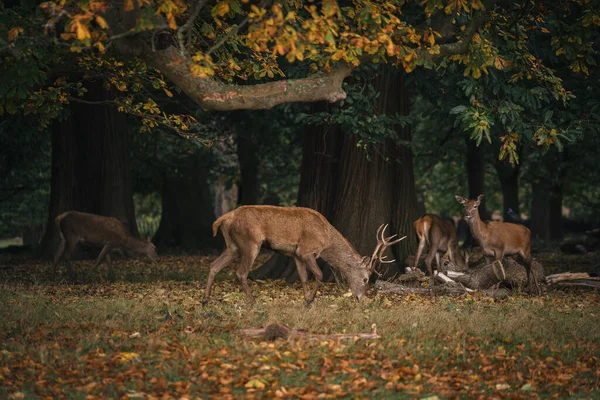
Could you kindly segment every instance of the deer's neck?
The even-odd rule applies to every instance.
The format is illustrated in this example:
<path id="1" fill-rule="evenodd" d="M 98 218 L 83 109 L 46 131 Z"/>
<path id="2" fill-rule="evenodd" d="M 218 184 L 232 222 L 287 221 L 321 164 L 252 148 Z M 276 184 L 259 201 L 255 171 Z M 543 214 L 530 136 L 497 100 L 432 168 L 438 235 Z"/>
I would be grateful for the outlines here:
<path id="1" fill-rule="evenodd" d="M 140 252 L 143 248 L 145 244 L 143 240 L 136 238 L 132 236 L 128 236 L 122 239 L 123 247 L 123 248 L 135 252 Z"/>
<path id="2" fill-rule="evenodd" d="M 486 236 L 487 228 L 486 224 L 481 220 L 478 209 L 477 212 L 473 217 L 471 221 L 469 221 L 470 228 L 473 235 L 480 243 L 481 245 L 481 240 Z"/>
<path id="3" fill-rule="evenodd" d="M 323 250 L 320 256 L 328 263 L 339 270 L 346 270 L 356 268 L 361 264 L 362 258 L 358 252 L 354 248 L 339 232 L 335 231 L 331 236 L 332 238 L 329 246 Z"/>

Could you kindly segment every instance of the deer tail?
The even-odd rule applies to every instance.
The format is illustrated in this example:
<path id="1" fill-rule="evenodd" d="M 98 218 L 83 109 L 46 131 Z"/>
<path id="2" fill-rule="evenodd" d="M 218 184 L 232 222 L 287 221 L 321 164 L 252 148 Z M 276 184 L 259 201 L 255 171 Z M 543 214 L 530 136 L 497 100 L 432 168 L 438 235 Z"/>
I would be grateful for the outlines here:
<path id="1" fill-rule="evenodd" d="M 214 222 L 212 226 L 213 236 L 217 236 L 218 231 L 223 222 L 230 219 L 231 217 L 231 212 L 225 214 L 220 217 Z"/>
<path id="2" fill-rule="evenodd" d="M 431 227 L 431 220 L 428 218 L 421 218 L 415 222 L 415 230 L 416 230 L 419 241 L 421 241 L 425 240 L 425 241 L 429 246 L 429 231 Z"/>
<path id="3" fill-rule="evenodd" d="M 62 231 L 61 224 L 62 220 L 66 217 L 67 213 L 66 212 L 59 215 L 55 218 L 55 223 L 59 233 L 61 240 L 66 240 Z"/>

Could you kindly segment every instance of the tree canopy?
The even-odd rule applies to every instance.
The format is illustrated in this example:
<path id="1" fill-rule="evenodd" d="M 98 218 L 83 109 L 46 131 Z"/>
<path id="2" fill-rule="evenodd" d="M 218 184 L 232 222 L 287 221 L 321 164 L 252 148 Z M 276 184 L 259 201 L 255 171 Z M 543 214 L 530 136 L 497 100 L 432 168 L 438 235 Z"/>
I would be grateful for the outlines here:
<path id="1" fill-rule="evenodd" d="M 497 0 L 356 1 L 263 1 L 258 4 L 239 0 L 185 2 L 181 0 L 78 1 L 64 0 L 34 4 L 27 2 L 6 4 L 0 19 L 0 48 L 2 52 L 2 75 L 16 78 L 0 83 L 0 112 L 38 114 L 41 127 L 58 116 L 66 103 L 80 100 L 85 90 L 81 78 L 100 78 L 120 92 L 115 101 L 120 110 L 142 117 L 147 130 L 164 123 L 179 134 L 203 137 L 191 113 L 165 112 L 156 95 L 171 98 L 173 90 L 182 91 L 203 108 L 212 110 L 263 109 L 287 102 L 339 101 L 348 97 L 342 82 L 361 64 L 388 63 L 410 72 L 419 66 L 437 73 L 439 89 L 431 96 L 461 95 L 464 100 L 449 111 L 457 116 L 456 123 L 479 142 L 493 135 L 502 139 L 500 155 L 518 161 L 518 142 L 524 137 L 545 148 L 560 145 L 582 129 L 583 120 L 564 123 L 565 104 L 574 98 L 573 87 L 566 77 L 583 83 L 591 81 L 595 73 L 600 15 L 597 2 L 583 0 L 536 2 L 531 1 L 511 2 Z M 522 118 L 532 110 L 538 110 L 539 118 Z M 598 108 L 595 102 L 589 109 L 593 115 Z"/>

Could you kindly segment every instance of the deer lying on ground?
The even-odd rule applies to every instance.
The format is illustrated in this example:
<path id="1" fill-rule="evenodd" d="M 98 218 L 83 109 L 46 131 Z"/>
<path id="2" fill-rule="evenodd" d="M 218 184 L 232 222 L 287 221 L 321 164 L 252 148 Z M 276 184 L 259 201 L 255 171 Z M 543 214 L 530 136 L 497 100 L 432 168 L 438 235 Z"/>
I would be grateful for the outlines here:
<path id="1" fill-rule="evenodd" d="M 428 276 L 433 277 L 432 262 L 435 255 L 438 271 L 442 271 L 442 264 L 440 260 L 440 253 L 448 252 L 450 261 L 462 270 L 468 269 L 468 252 L 463 256 L 458 247 L 458 241 L 454 225 L 449 221 L 444 220 L 438 216 L 433 214 L 426 214 L 414 222 L 414 227 L 419 239 L 419 243 L 414 266 L 415 270 L 417 268 L 422 252 L 426 243 L 429 244 L 429 250 L 425 261 L 427 268 Z"/>
<path id="2" fill-rule="evenodd" d="M 520 255 L 525 265 L 527 273 L 529 288 L 532 289 L 531 282 L 532 276 L 536 291 L 539 295 L 540 291 L 536 277 L 531 268 L 532 259 L 530 246 L 531 244 L 531 234 L 529 229 L 522 225 L 497 221 L 493 221 L 483 222 L 480 217 L 478 208 L 484 195 L 480 194 L 476 200 L 469 200 L 455 194 L 457 201 L 464 205 L 465 211 L 465 218 L 470 228 L 472 235 L 480 245 L 487 263 L 490 264 L 493 260 L 497 260 L 501 261 L 504 256 L 516 255 Z"/>
<path id="3" fill-rule="evenodd" d="M 56 267 L 63 254 L 65 258 L 69 275 L 74 276 L 70 263 L 71 255 L 78 243 L 95 246 L 102 248 L 94 266 L 97 270 L 100 263 L 105 259 L 109 268 L 109 276 L 114 276 L 110 253 L 114 250 L 128 251 L 146 256 L 156 264 L 159 260 L 155 247 L 149 239 L 144 240 L 133 237 L 122 222 L 115 218 L 74 211 L 68 211 L 56 217 L 55 221 L 60 237 L 60 243 L 53 262 L 53 276 L 56 276 Z"/>
<path id="4" fill-rule="evenodd" d="M 309 305 L 314 299 L 323 275 L 315 260 L 320 257 L 334 267 L 340 270 L 345 277 L 354 296 L 359 300 L 364 295 L 370 276 L 378 263 L 388 262 L 383 255 L 386 248 L 399 242 L 402 238 L 390 241 L 396 235 L 384 238 L 385 227 L 381 226 L 377 232 L 378 242 L 372 256 L 361 257 L 344 236 L 338 231 L 318 212 L 309 208 L 266 206 L 242 206 L 218 218 L 213 225 L 213 236 L 220 228 L 226 243 L 225 251 L 211 264 L 203 304 L 208 303 L 215 276 L 233 260 L 240 258 L 237 275 L 246 294 L 247 302 L 255 302 L 246 279 L 253 263 L 263 245 L 282 254 L 294 257 L 298 273 L 303 285 L 305 304 Z M 307 268 L 316 276 L 316 283 L 313 290 L 309 292 Z"/>

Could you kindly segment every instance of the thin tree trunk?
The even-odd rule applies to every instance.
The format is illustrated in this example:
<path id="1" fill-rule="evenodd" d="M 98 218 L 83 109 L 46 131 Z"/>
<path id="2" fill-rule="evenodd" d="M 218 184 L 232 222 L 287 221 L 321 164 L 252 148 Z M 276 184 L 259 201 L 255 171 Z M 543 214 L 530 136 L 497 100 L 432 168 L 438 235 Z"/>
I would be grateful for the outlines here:
<path id="1" fill-rule="evenodd" d="M 483 145 L 477 146 L 475 141 L 467 137 L 466 142 L 467 146 L 466 159 L 466 164 L 468 183 L 468 195 L 470 199 L 476 199 L 478 195 L 485 194 L 485 153 Z M 480 216 L 483 221 L 491 219 L 486 208 L 486 201 L 484 198 L 479 207 Z"/>
<path id="2" fill-rule="evenodd" d="M 75 210 L 118 218 L 125 224 L 133 235 L 137 236 L 138 232 L 134 214 L 129 157 L 129 147 L 126 123 L 126 115 L 107 105 L 95 105 L 72 103 L 70 107 L 70 117 L 64 121 L 54 123 L 52 133 L 52 166 L 51 189 L 47 227 L 40 248 L 40 256 L 52 257 L 58 243 L 58 234 L 54 221 L 55 217 L 68 210 Z M 112 91 L 105 90 L 102 82 L 87 82 L 86 86 L 88 91 L 84 100 L 93 101 L 106 101 L 114 98 Z"/>
<path id="3" fill-rule="evenodd" d="M 551 240 L 562 240 L 564 237 L 562 229 L 562 208 L 563 192 L 563 188 L 561 183 L 555 183 L 551 188 L 549 199 L 549 236 Z"/>
<path id="4" fill-rule="evenodd" d="M 532 184 L 531 222 L 530 228 L 533 237 L 544 240 L 548 240 L 550 237 L 550 209 L 549 194 L 550 186 L 546 180 L 541 180 Z"/>

